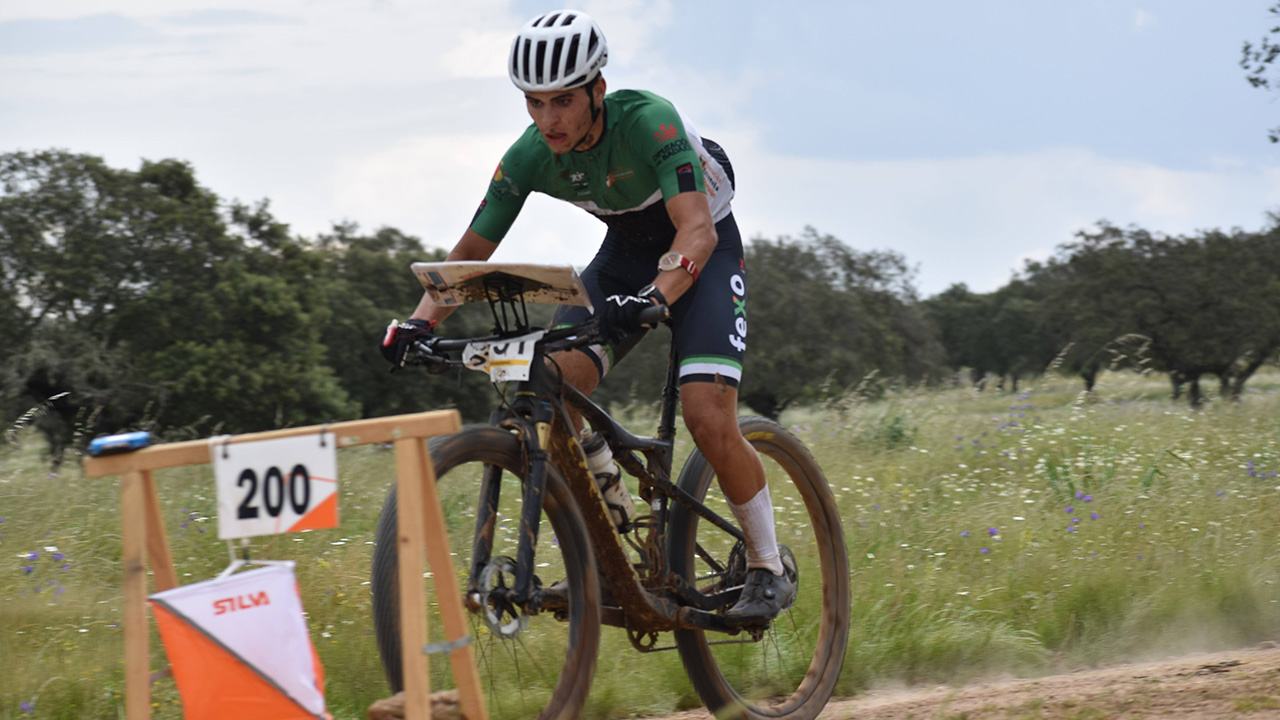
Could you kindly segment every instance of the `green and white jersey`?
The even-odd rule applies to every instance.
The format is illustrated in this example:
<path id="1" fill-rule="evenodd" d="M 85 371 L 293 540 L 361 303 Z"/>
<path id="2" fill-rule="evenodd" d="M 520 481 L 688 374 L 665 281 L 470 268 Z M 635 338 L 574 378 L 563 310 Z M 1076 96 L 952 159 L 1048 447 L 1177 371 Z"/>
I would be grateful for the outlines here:
<path id="1" fill-rule="evenodd" d="M 667 100 L 647 91 L 624 90 L 608 94 L 603 101 L 604 131 L 597 145 L 585 151 L 558 155 L 552 152 L 533 123 L 505 154 L 496 169 L 483 202 L 472 221 L 470 228 L 489 241 L 502 241 L 530 193 L 539 192 L 573 203 L 604 221 L 613 232 L 645 242 L 665 237 L 668 247 L 673 230 L 663 202 L 681 192 L 705 192 L 715 223 L 729 215 L 733 189 L 725 166 L 709 152 L 690 122 Z"/>

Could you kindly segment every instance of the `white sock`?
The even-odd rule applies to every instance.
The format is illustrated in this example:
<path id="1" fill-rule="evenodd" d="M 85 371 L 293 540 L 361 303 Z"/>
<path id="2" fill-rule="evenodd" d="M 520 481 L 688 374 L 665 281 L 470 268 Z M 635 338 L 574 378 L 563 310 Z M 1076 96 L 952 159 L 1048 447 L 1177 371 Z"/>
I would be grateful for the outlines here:
<path id="1" fill-rule="evenodd" d="M 784 572 L 777 545 L 772 504 L 768 487 L 766 484 L 751 500 L 741 505 L 729 502 L 730 510 L 740 525 L 746 537 L 747 568 L 766 568 L 780 577 Z"/>

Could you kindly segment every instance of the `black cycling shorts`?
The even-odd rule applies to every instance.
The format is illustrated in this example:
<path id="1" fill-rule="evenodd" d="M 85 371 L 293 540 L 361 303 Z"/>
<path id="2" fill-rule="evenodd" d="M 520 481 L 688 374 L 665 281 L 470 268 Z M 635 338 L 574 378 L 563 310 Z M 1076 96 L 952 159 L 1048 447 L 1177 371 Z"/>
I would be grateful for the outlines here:
<path id="1" fill-rule="evenodd" d="M 746 345 L 746 277 L 742 241 L 733 215 L 729 214 L 715 225 L 719 243 L 692 287 L 671 307 L 674 349 L 680 366 L 679 382 L 723 382 L 734 387 L 739 385 Z M 658 259 L 669 250 L 671 243 L 643 248 L 610 230 L 607 234 L 601 248 L 581 276 L 594 308 L 604 308 L 606 297 L 616 294 L 635 294 L 656 277 Z M 607 347 L 595 346 L 581 350 L 591 357 L 601 378 L 644 337 L 643 330 Z M 577 324 L 591 316 L 587 309 L 579 306 L 559 306 L 554 317 L 552 327 Z"/>

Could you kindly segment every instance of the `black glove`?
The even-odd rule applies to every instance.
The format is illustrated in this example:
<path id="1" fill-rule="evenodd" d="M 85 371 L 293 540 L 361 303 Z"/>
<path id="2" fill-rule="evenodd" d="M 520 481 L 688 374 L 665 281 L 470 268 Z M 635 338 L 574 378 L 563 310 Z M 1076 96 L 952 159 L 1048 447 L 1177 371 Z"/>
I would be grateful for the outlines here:
<path id="1" fill-rule="evenodd" d="M 653 328 L 654 324 L 641 324 L 639 316 L 641 312 L 656 305 L 665 305 L 665 299 L 659 291 L 650 284 L 634 295 L 614 295 L 607 297 L 602 315 L 602 329 L 608 341 L 616 343 L 639 330 Z"/>
<path id="2" fill-rule="evenodd" d="M 390 371 L 394 372 L 405 365 L 406 354 L 415 341 L 426 340 L 433 336 L 434 321 L 429 321 L 413 318 L 403 322 L 393 321 L 388 325 L 379 345 L 379 349 L 384 358 L 391 363 Z"/>

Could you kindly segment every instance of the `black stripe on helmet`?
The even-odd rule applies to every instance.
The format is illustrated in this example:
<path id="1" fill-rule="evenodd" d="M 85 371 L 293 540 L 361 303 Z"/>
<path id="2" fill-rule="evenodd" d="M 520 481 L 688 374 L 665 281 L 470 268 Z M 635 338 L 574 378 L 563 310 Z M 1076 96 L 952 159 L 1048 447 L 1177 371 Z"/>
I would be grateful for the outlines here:
<path id="1" fill-rule="evenodd" d="M 567 26 L 571 24 L 577 16 L 571 13 L 567 14 L 561 22 L 561 26 Z"/>
<path id="2" fill-rule="evenodd" d="M 564 37 L 555 39 L 551 55 L 550 71 L 549 82 L 555 82 L 559 75 L 559 69 L 564 47 Z"/>
<path id="3" fill-rule="evenodd" d="M 568 51 L 567 63 L 564 71 L 566 76 L 570 75 L 576 71 L 577 67 L 577 61 L 579 54 L 579 50 L 581 34 L 574 34 L 571 39 L 569 44 Z"/>
<path id="4" fill-rule="evenodd" d="M 550 15 L 545 24 L 544 27 L 553 27 L 556 23 L 556 21 L 560 16 L 559 12 L 554 14 Z"/>
<path id="5" fill-rule="evenodd" d="M 532 43 L 531 39 L 525 38 L 522 54 L 522 72 L 521 74 L 525 83 L 530 83 L 531 81 L 529 68 L 530 64 L 530 58 Z"/>

